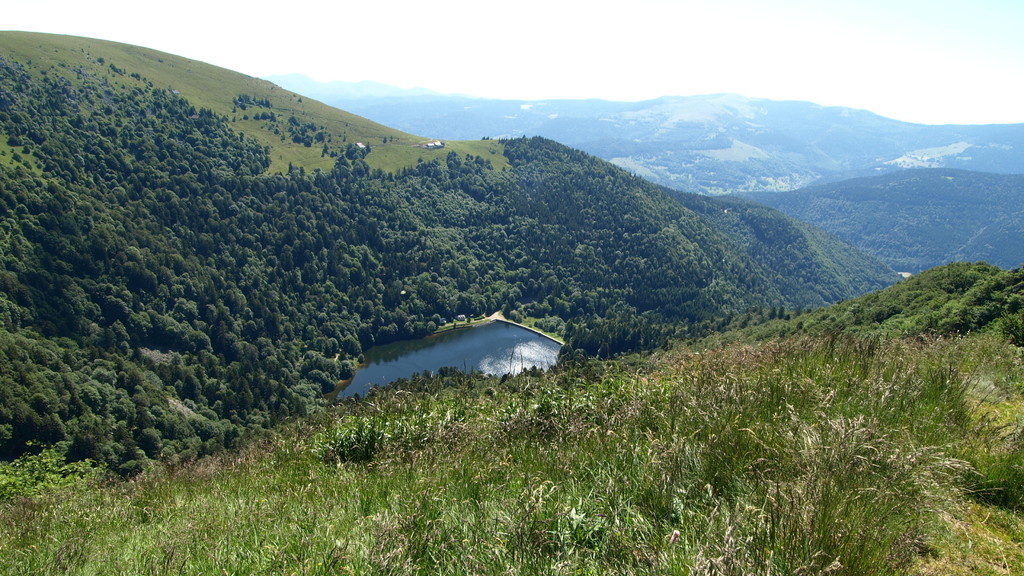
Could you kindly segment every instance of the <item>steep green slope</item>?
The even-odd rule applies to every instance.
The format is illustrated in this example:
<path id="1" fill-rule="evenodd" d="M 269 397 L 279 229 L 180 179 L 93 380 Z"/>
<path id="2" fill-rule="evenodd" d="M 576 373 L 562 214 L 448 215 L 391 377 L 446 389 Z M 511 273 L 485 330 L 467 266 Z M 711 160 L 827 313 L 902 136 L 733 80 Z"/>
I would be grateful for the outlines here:
<path id="1" fill-rule="evenodd" d="M 931 269 L 882 290 L 784 320 L 777 320 L 713 338 L 728 340 L 738 339 L 755 340 L 798 334 L 818 336 L 841 333 L 860 337 L 887 338 L 924 334 L 956 336 L 979 332 L 993 332 L 1019 346 L 1024 346 L 1024 268 L 1004 270 L 986 263 L 954 263 Z"/>
<path id="2" fill-rule="evenodd" d="M 1024 264 L 1024 186 L 1024 176 L 992 174 L 946 169 L 917 169 L 867 178 L 861 178 L 770 195 L 757 195 L 754 200 L 816 225 L 880 258 L 895 269 L 913 273 L 954 261 L 985 261 L 1008 269 Z"/>
<path id="3" fill-rule="evenodd" d="M 820 229 L 755 203 L 727 197 L 713 197 L 691 194 L 675 193 L 674 197 L 682 204 L 705 217 L 717 228 L 735 240 L 750 257 L 766 266 L 773 274 L 772 283 L 788 294 L 805 294 L 804 301 L 816 307 L 836 302 L 854 294 L 863 294 L 891 285 L 897 277 L 894 271 L 877 259 L 848 245 Z"/>
<path id="4" fill-rule="evenodd" d="M 372 345 L 431 334 L 441 318 L 503 310 L 539 318 L 555 316 L 566 322 L 570 347 L 602 355 L 660 345 L 673 333 L 754 307 L 808 307 L 859 293 L 856 282 L 837 295 L 835 283 L 821 288 L 775 282 L 785 272 L 755 258 L 771 248 L 749 249 L 651 184 L 588 155 L 542 139 L 478 142 L 482 154 L 417 149 L 423 161 L 389 171 L 374 167 L 375 158 L 402 147 L 398 134 L 388 133 L 388 146 L 360 147 L 335 133 L 328 147 L 329 170 L 311 169 L 300 163 L 275 172 L 276 154 L 305 153 L 301 127 L 268 145 L 265 130 L 239 130 L 241 112 L 289 110 L 284 99 L 270 101 L 237 75 L 153 55 L 126 60 L 139 50 L 49 36 L 5 35 L 0 60 L 0 272 L 0 459 L 18 455 L 30 441 L 65 442 L 69 457 L 98 459 L 125 474 L 137 470 L 147 459 L 195 456 L 235 444 L 240 436 L 318 407 L 320 395 L 350 374 L 361 352 Z M 199 87 L 197 69 L 211 74 L 202 86 L 227 85 L 239 110 L 198 106 L 188 96 Z M 323 125 L 355 127 L 356 118 L 325 108 Z"/>

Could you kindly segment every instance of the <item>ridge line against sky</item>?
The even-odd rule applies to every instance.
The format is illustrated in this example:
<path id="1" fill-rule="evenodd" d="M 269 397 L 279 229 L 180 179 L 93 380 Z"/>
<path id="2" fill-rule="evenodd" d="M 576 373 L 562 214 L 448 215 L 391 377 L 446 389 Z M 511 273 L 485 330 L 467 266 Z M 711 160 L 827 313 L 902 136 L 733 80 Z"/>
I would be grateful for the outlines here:
<path id="1" fill-rule="evenodd" d="M 489 98 L 532 100 L 595 98 L 635 102 L 665 96 L 734 93 L 753 98 L 808 101 L 823 105 L 865 109 L 897 120 L 933 124 L 1024 123 L 1024 39 L 1024 3 L 1017 0 L 816 0 L 690 0 L 674 3 L 650 0 L 596 4 L 591 2 L 526 0 L 497 4 L 464 0 L 322 1 L 272 6 L 181 0 L 168 4 L 119 0 L 13 2 L 0 17 L 0 29 L 67 34 L 134 44 L 190 58 L 258 77 L 299 73 L 320 81 L 374 81 L 404 88 L 421 87 L 442 93 L 458 93 Z"/>

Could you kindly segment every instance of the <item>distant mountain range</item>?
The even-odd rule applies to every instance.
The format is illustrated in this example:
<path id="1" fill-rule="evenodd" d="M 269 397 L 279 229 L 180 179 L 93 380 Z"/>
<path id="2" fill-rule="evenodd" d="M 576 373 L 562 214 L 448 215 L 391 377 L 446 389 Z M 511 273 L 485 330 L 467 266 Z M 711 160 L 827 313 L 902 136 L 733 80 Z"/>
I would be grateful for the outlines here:
<path id="1" fill-rule="evenodd" d="M 912 167 L 953 168 L 1007 174 L 1024 172 L 1024 125 L 937 126 L 913 124 L 885 118 L 867 111 L 795 101 L 775 101 L 728 94 L 662 98 L 640 102 L 614 102 L 598 100 L 497 100 L 431 93 L 425 90 L 404 90 L 377 84 L 335 82 L 322 84 L 299 75 L 268 77 L 287 89 L 311 95 L 326 103 L 407 132 L 442 139 L 473 139 L 540 135 L 604 158 L 652 181 L 677 190 L 709 194 L 793 190 L 810 184 L 878 174 Z"/>
<path id="2" fill-rule="evenodd" d="M 879 257 L 896 270 L 916 273 L 929 268 L 956 261 L 983 261 L 1005 268 L 1024 266 L 1024 175 L 1004 175 L 945 169 L 913 169 L 878 176 L 820 185 L 784 193 L 748 195 L 760 202 L 829 231 L 844 240 Z"/>

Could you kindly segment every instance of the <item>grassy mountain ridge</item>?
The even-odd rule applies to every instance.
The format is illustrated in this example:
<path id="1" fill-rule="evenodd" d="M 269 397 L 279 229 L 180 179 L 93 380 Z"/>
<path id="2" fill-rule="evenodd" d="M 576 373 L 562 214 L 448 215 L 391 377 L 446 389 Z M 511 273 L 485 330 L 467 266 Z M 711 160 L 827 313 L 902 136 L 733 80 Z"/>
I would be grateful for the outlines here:
<path id="1" fill-rule="evenodd" d="M 948 169 L 914 169 L 894 173 L 821 185 L 768 196 L 758 195 L 755 200 L 822 228 L 860 248 L 879 257 L 895 269 L 914 273 L 950 262 L 983 260 L 1005 268 L 1017 267 L 1024 263 L 1024 248 L 1019 241 L 1024 233 L 1024 176 L 983 173 Z"/>
<path id="2" fill-rule="evenodd" d="M 275 171 L 278 153 L 309 154 L 303 120 L 265 120 L 292 99 L 266 101 L 255 89 L 234 96 L 233 109 L 198 107 L 187 95 L 203 69 L 227 96 L 252 81 L 240 75 L 160 56 L 119 62 L 137 49 L 103 44 L 94 52 L 65 37 L 2 35 L 12 53 L 0 51 L 0 205 L 0 351 L 0 396 L 0 455 L 13 459 L 33 442 L 60 443 L 70 459 L 91 458 L 127 475 L 154 459 L 186 459 L 216 451 L 280 420 L 319 409 L 320 395 L 351 374 L 362 351 L 376 344 L 429 335 L 443 319 L 502 311 L 564 323 L 569 346 L 582 353 L 606 355 L 661 345 L 677 332 L 702 331 L 725 315 L 759 307 L 812 307 L 866 289 L 854 272 L 812 257 L 816 285 L 777 282 L 794 270 L 754 256 L 771 250 L 769 237 L 752 253 L 740 239 L 674 200 L 666 191 L 592 156 L 540 138 L 477 142 L 481 155 L 450 149 L 427 151 L 388 137 L 388 144 L 363 147 L 335 138 L 314 161 L 332 161 L 328 170 L 298 164 Z M 244 114 L 259 114 L 266 125 L 290 125 L 268 145 L 267 130 L 238 130 Z M 372 163 L 397 149 L 423 154 L 387 171 Z M 357 126 L 355 118 L 339 112 L 319 125 Z M 146 63 L 165 74 L 184 69 L 181 85 L 171 75 L 157 83 Z M 869 266 L 860 271 L 884 285 L 890 277 Z"/>
<path id="3" fill-rule="evenodd" d="M 80 78 L 91 77 L 128 88 L 154 87 L 175 91 L 194 105 L 231 118 L 233 130 L 252 136 L 259 143 L 270 148 L 271 171 L 285 172 L 290 164 L 308 169 L 331 169 L 337 153 L 349 143 L 361 142 L 377 151 L 367 161 L 372 167 L 390 170 L 413 165 L 421 158 L 427 160 L 443 157 L 445 152 L 428 150 L 418 147 L 430 138 L 407 134 L 281 88 L 269 82 L 197 61 L 142 47 L 89 38 L 20 32 L 1 32 L 0 49 L 9 57 L 27 64 L 30 71 L 41 75 L 52 69 L 63 72 L 73 86 Z M 478 145 L 451 143 L 459 152 L 488 156 L 497 166 L 502 161 L 496 144 L 484 149 Z M 275 119 L 264 118 L 272 113 Z M 326 145 L 329 154 L 322 154 Z"/>

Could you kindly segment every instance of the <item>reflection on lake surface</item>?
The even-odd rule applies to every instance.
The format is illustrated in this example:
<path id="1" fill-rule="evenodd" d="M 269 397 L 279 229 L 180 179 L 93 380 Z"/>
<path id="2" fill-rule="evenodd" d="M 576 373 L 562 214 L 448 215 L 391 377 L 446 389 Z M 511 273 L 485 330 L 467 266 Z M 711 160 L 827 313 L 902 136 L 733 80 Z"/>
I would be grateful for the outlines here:
<path id="1" fill-rule="evenodd" d="M 365 353 L 366 365 L 357 371 L 351 383 L 339 392 L 338 396 L 364 395 L 373 385 L 382 385 L 428 371 L 435 372 L 442 367 L 452 367 L 465 371 L 478 371 L 493 375 L 516 374 L 532 367 L 547 369 L 555 364 L 561 346 L 558 342 L 519 326 L 503 322 L 493 322 L 483 326 L 446 332 L 421 340 L 399 342 L 372 348 Z"/>

